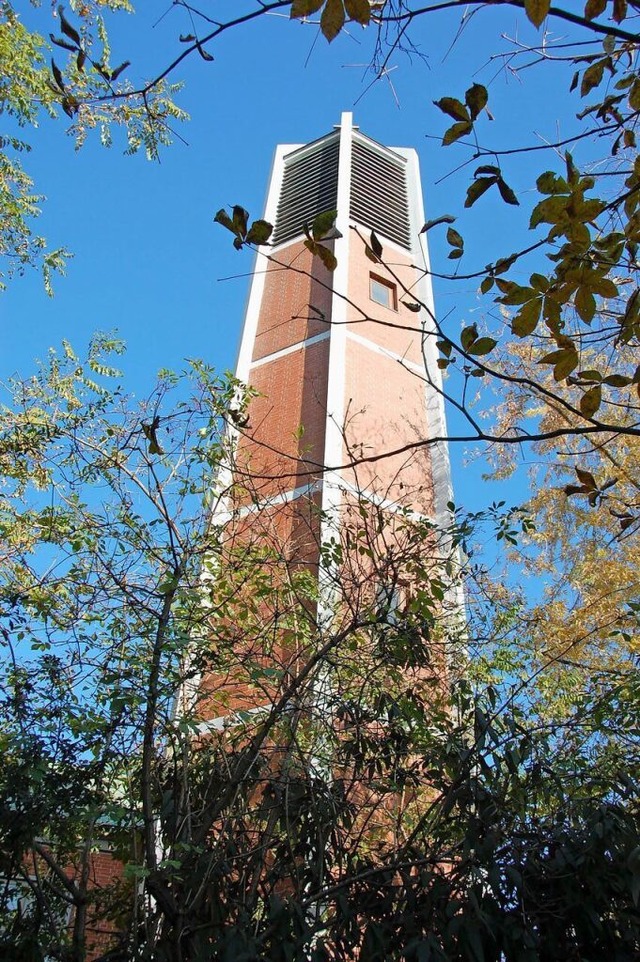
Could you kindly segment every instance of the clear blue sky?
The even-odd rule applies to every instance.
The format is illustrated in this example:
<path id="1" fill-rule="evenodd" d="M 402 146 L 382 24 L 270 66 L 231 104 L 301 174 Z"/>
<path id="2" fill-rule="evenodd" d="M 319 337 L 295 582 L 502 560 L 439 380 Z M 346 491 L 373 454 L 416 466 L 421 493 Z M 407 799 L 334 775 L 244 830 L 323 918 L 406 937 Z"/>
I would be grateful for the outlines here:
<path id="1" fill-rule="evenodd" d="M 456 227 L 464 234 L 468 251 L 461 263 L 463 271 L 481 267 L 496 255 L 527 240 L 528 212 L 535 202 L 534 167 L 517 159 L 504 162 L 504 175 L 521 199 L 522 209 L 510 208 L 485 196 L 470 213 L 461 209 L 474 164 L 446 178 L 470 153 L 462 147 L 441 148 L 438 142 L 449 121 L 431 102 L 445 94 L 461 97 L 473 80 L 488 85 L 494 121 L 481 120 L 482 141 L 496 148 L 564 135 L 573 105 L 567 103 L 568 72 L 554 63 L 516 77 L 490 56 L 511 47 L 501 34 L 536 43 L 540 36 L 517 12 L 503 7 L 472 18 L 450 51 L 465 5 L 417 22 L 412 37 L 422 56 L 395 56 L 389 78 L 374 84 L 367 70 L 375 32 L 354 26 L 329 47 L 316 28 L 275 15 L 232 31 L 210 46 L 214 62 L 191 58 L 174 75 L 186 84 L 177 99 L 193 118 L 176 130 L 181 136 L 156 165 L 139 156 L 123 157 L 124 141 L 116 134 L 113 148 L 104 150 L 93 135 L 79 152 L 65 132 L 66 120 L 43 120 L 40 129 L 28 135 L 34 148 L 26 163 L 39 191 L 47 196 L 37 228 L 53 246 L 64 245 L 75 253 L 66 277 L 55 281 L 55 299 L 48 299 L 35 272 L 14 281 L 0 299 L 0 379 L 14 372 L 30 374 L 34 360 L 65 337 L 81 351 L 93 331 L 116 329 L 129 345 L 124 363 L 127 388 L 143 395 L 160 367 L 180 368 L 185 357 L 201 357 L 219 369 L 233 368 L 253 255 L 233 250 L 230 235 L 211 220 L 218 207 L 238 202 L 260 216 L 274 148 L 278 142 L 305 142 L 327 133 L 348 109 L 365 134 L 390 145 L 414 146 L 420 153 L 427 217 L 460 214 Z M 178 34 L 191 31 L 184 12 L 167 2 L 144 1 L 135 15 L 111 17 L 113 63 L 131 59 L 130 78 L 135 85 L 159 72 L 179 50 Z M 437 307 L 453 329 L 482 318 L 491 303 L 479 303 L 475 283 L 456 286 L 436 284 Z M 24 19 L 45 34 L 59 30 L 47 4 L 35 11 L 25 4 Z M 443 230 L 430 234 L 434 270 L 450 270 Z M 475 500 L 460 468 L 464 451 L 453 451 L 458 497 Z M 215 4 L 216 16 L 242 8 L 237 1 Z"/>

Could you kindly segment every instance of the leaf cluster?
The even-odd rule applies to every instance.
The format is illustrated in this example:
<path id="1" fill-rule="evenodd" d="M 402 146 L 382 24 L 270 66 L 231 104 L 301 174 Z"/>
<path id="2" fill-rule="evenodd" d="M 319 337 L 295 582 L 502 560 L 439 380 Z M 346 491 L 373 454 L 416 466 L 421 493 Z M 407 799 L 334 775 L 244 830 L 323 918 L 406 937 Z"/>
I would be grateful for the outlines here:
<path id="1" fill-rule="evenodd" d="M 267 221 L 260 219 L 253 221 L 249 227 L 249 213 L 239 205 L 234 205 L 231 216 L 222 208 L 216 213 L 214 220 L 235 235 L 233 245 L 236 250 L 241 250 L 245 244 L 258 246 L 267 244 L 274 228 Z"/>
<path id="2" fill-rule="evenodd" d="M 328 42 L 334 40 L 341 32 L 347 20 L 361 24 L 364 28 L 369 24 L 372 10 L 370 0 L 292 0 L 290 12 L 291 19 L 304 19 L 322 10 L 320 18 L 320 30 Z"/>

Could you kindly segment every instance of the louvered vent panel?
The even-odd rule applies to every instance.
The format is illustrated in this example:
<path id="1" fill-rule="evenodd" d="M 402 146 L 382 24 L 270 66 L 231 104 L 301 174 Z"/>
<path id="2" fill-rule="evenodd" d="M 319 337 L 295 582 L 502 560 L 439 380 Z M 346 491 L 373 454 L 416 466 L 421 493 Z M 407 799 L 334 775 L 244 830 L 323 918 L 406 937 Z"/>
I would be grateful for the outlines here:
<path id="1" fill-rule="evenodd" d="M 277 245 L 292 239 L 303 233 L 303 223 L 312 221 L 317 214 L 336 208 L 337 195 L 339 142 L 337 138 L 329 143 L 321 143 L 303 156 L 286 161 L 280 198 L 277 210 L 276 222 L 272 243 Z"/>
<path id="2" fill-rule="evenodd" d="M 355 140 L 352 149 L 351 218 L 365 227 L 376 231 L 405 248 L 411 249 L 411 245 L 405 165 Z"/>

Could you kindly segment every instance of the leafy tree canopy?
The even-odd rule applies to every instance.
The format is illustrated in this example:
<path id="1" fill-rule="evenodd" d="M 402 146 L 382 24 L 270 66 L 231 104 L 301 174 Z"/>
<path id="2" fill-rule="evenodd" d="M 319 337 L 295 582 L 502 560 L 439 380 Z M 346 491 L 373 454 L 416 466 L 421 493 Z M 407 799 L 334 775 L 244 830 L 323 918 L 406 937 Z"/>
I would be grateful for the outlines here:
<path id="1" fill-rule="evenodd" d="M 486 310 L 477 324 L 436 323 L 444 390 L 467 421 L 466 439 L 502 442 L 494 470 L 505 475 L 523 438 L 539 444 L 543 482 L 529 511 L 455 512 L 446 531 L 404 517 L 391 555 L 376 551 L 385 518 L 368 513 L 322 549 L 328 565 L 341 566 L 345 615 L 327 627 L 316 618 L 317 584 L 278 544 L 224 538 L 210 521 L 210 478 L 231 456 L 224 425 L 242 430 L 245 400 L 241 386 L 196 364 L 189 372 L 189 402 L 168 372 L 142 408 L 122 399 L 110 339 L 95 342 L 84 361 L 67 345 L 31 380 L 15 384 L 1 424 L 3 568 L 0 607 L 3 665 L 1 854 L 4 956 L 85 960 L 99 923 L 123 934 L 110 959 L 337 959 L 472 960 L 637 957 L 639 949 L 637 591 L 638 311 L 638 164 L 635 134 L 640 107 L 635 2 L 598 0 L 554 6 L 544 0 L 472 3 L 473 12 L 517 7 L 539 31 L 540 43 L 513 54 L 524 64 L 560 57 L 572 67 L 566 94 L 575 104 L 575 129 L 555 145 L 514 144 L 498 151 L 485 141 L 492 94 L 471 76 L 436 100 L 443 148 L 472 168 L 454 208 L 425 225 L 425 232 L 445 231 L 452 266 L 439 280 L 476 286 Z M 412 26 L 449 10 L 454 41 L 461 4 L 308 0 L 250 4 L 222 21 L 180 2 L 192 19 L 173 60 L 138 90 L 128 80 L 127 52 L 112 56 L 103 14 L 130 9 L 118 0 L 57 8 L 53 35 L 46 40 L 26 28 L 27 12 L 1 3 L 2 110 L 18 130 L 3 139 L 0 158 L 1 248 L 8 276 L 33 264 L 60 270 L 65 256 L 31 233 L 38 200 L 26 173 L 28 128 L 43 114 L 65 115 L 80 143 L 95 129 L 106 144 L 113 124 L 124 126 L 130 148 L 155 157 L 183 115 L 174 100 L 181 62 L 191 55 L 208 62 L 228 31 L 281 11 L 332 41 L 354 20 L 373 38 L 372 65 L 380 76 L 391 57 L 412 53 Z M 501 257 L 471 266 L 460 215 L 485 219 L 492 203 L 504 205 L 532 238 L 518 247 L 507 235 Z M 203 672 L 265 694 L 265 712 L 244 712 L 202 737 Z M 516 575 L 499 578 L 476 562 L 474 546 L 484 525 L 515 554 L 524 541 L 523 570 L 546 574 L 548 594 L 529 605 Z M 255 244 L 269 257 L 270 226 L 237 206 L 215 215 L 239 249 Z M 126 866 L 121 881 L 99 892 L 92 883 L 93 853 L 101 839 Z M 524 151 L 540 156 L 534 199 L 513 190 L 510 164 Z M 381 576 L 410 581 L 416 588 L 400 617 L 375 594 Z M 331 269 L 332 211 L 306 231 L 307 248 Z M 470 616 L 462 633 L 449 592 L 465 574 Z M 371 258 L 394 274 L 383 242 L 373 234 L 363 241 Z M 472 407 L 474 385 L 494 385 L 499 398 Z M 570 40 L 549 46 L 547 24 L 568 24 Z M 298 640 L 294 658 L 273 642 L 283 636 Z M 410 313 L 427 310 L 406 290 Z M 471 560 L 460 573 L 456 548 Z M 356 604 L 347 591 L 362 583 Z"/>

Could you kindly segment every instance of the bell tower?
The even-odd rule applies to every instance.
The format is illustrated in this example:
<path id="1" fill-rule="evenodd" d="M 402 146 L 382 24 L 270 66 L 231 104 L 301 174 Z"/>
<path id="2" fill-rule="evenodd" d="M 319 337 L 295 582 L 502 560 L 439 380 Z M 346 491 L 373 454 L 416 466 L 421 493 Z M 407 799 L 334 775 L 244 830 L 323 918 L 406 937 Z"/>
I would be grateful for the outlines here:
<path id="1" fill-rule="evenodd" d="M 334 628 L 340 611 L 371 605 L 378 591 L 388 592 L 383 558 L 393 556 L 394 528 L 409 516 L 446 525 L 452 494 L 432 297 L 417 153 L 412 149 L 382 146 L 360 132 L 347 112 L 332 132 L 310 144 L 277 146 L 264 218 L 274 226 L 269 245 L 259 251 L 249 293 L 236 375 L 251 391 L 247 406 L 235 428 L 234 460 L 217 483 L 221 495 L 212 522 L 224 527 L 227 541 L 251 557 L 250 566 L 277 585 L 293 571 L 304 571 L 316 579 L 315 603 L 303 605 L 316 636 Z M 271 685 L 257 689 L 245 665 L 273 663 L 272 677 L 282 679 L 294 673 L 299 643 L 295 629 L 281 630 L 278 611 L 257 613 L 261 638 L 271 622 L 277 651 L 266 650 L 261 640 L 245 650 L 239 641 L 238 668 L 227 681 L 211 676 L 204 688 L 213 693 L 207 713 L 224 727 L 234 712 L 258 710 L 272 700 Z M 313 221 L 327 211 L 336 211 L 335 226 L 319 240 L 325 251 L 322 257 L 314 249 Z M 369 545 L 343 548 L 344 535 L 368 525 Z M 438 554 L 427 527 L 423 550 L 435 566 Z M 387 528 L 385 554 L 374 530 L 382 527 Z M 409 598 L 412 588 L 406 578 L 399 593 Z"/>
<path id="2" fill-rule="evenodd" d="M 353 125 L 351 113 L 344 113 L 337 129 L 310 144 L 277 146 L 264 216 L 274 227 L 267 259 L 259 253 L 248 302 L 236 374 L 258 394 L 249 404 L 249 422 L 238 441 L 238 463 L 252 473 L 258 501 L 272 505 L 305 501 L 321 508 L 325 519 L 336 514 L 355 493 L 392 509 L 408 508 L 443 520 L 451 497 L 448 452 L 442 439 L 446 434 L 426 241 L 418 159 L 414 149 L 386 147 L 368 138 Z M 334 255 L 338 265 L 331 271 L 305 247 L 306 231 L 318 214 L 336 209 L 335 236 L 322 242 Z"/>

